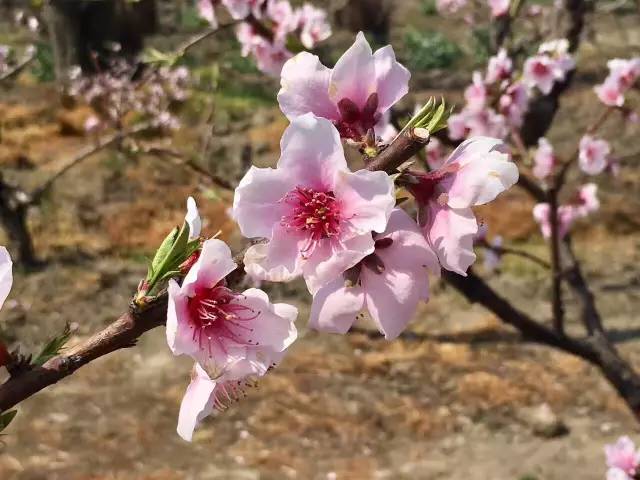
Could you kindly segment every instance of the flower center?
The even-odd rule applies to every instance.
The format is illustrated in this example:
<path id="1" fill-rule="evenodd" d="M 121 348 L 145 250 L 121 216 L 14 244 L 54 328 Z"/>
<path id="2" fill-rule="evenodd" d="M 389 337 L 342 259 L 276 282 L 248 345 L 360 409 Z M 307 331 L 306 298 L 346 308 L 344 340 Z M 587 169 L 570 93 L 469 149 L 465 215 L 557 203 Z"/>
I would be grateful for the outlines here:
<path id="1" fill-rule="evenodd" d="M 298 186 L 284 197 L 283 201 L 290 206 L 290 213 L 282 217 L 281 223 L 286 227 L 304 233 L 308 239 L 308 243 L 302 250 L 303 255 L 310 256 L 317 245 L 322 240 L 337 236 L 340 232 L 341 214 L 340 206 L 332 191 L 319 191 L 314 189 Z"/>
<path id="2" fill-rule="evenodd" d="M 550 69 L 547 65 L 541 62 L 536 62 L 534 65 L 533 70 L 534 74 L 538 75 L 539 76 L 543 76 L 548 74 Z"/>
<path id="3" fill-rule="evenodd" d="M 352 100 L 345 98 L 341 99 L 337 104 L 340 115 L 340 120 L 334 123 L 342 138 L 348 138 L 357 141 L 362 141 L 369 130 L 373 128 L 380 118 L 380 114 L 377 112 L 378 108 L 378 95 L 374 91 L 368 98 L 361 110 Z"/>
<path id="4" fill-rule="evenodd" d="M 213 352 L 216 347 L 227 354 L 226 344 L 230 342 L 241 345 L 256 346 L 260 344 L 252 339 L 253 329 L 248 323 L 257 318 L 262 313 L 233 300 L 243 296 L 222 285 L 218 284 L 212 288 L 198 289 L 193 297 L 188 299 L 188 309 L 193 331 L 193 339 L 199 343 L 200 348 L 208 350 L 209 356 L 213 356 Z"/>

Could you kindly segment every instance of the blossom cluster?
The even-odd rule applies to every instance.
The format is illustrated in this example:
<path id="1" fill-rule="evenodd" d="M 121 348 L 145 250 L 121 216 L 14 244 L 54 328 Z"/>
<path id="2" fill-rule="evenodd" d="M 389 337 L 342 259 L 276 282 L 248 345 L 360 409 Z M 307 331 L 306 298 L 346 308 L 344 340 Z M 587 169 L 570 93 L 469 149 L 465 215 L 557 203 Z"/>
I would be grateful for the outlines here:
<path id="1" fill-rule="evenodd" d="M 555 84 L 564 80 L 569 72 L 575 67 L 575 63 L 568 51 L 568 43 L 566 38 L 542 43 L 537 53 L 524 62 L 522 76 L 518 74 L 513 61 L 505 49 L 501 49 L 498 54 L 490 58 L 484 75 L 477 71 L 473 73 L 472 83 L 465 91 L 465 106 L 459 113 L 451 117 L 449 123 L 449 135 L 452 140 L 459 140 L 477 135 L 487 135 L 505 139 L 512 132 L 522 126 L 530 98 L 535 88 L 545 95 L 549 93 Z"/>
<path id="2" fill-rule="evenodd" d="M 236 29 L 236 36 L 242 47 L 242 56 L 253 56 L 260 71 L 273 76 L 278 76 L 285 62 L 295 54 L 291 50 L 312 49 L 318 43 L 328 38 L 331 34 L 331 28 L 327 20 L 327 12 L 308 3 L 294 9 L 288 0 L 220 0 L 232 18 L 240 22 Z M 218 25 L 215 9 L 218 0 L 198 0 L 198 10 L 200 15 L 215 27 Z"/>
<path id="3" fill-rule="evenodd" d="M 468 0 L 436 0 L 436 7 L 439 13 L 445 15 L 450 15 L 455 14 L 462 10 L 469 5 Z M 486 2 L 489 9 L 491 18 L 500 18 L 508 15 L 511 3 L 511 0 L 489 0 Z"/>
<path id="4" fill-rule="evenodd" d="M 558 207 L 558 228 L 559 238 L 564 237 L 569 231 L 574 222 L 579 219 L 584 218 L 598 210 L 601 205 L 597 197 L 597 185 L 593 183 L 587 183 L 579 188 L 571 200 L 571 201 Z M 548 239 L 551 238 L 551 209 L 549 203 L 537 203 L 533 209 L 533 217 L 540 226 L 543 236 Z"/>
<path id="5" fill-rule="evenodd" d="M 185 67 L 170 68 L 165 66 L 140 71 L 139 67 L 124 60 L 112 61 L 110 68 L 91 76 L 83 76 L 80 67 L 73 68 L 69 74 L 70 81 L 69 94 L 82 100 L 93 107 L 96 114 L 86 119 L 85 130 L 92 132 L 106 128 L 121 129 L 126 122 L 134 119 L 148 122 L 153 126 L 165 129 L 175 129 L 180 125 L 170 109 L 177 103 L 184 101 L 188 95 L 189 70 Z"/>
<path id="6" fill-rule="evenodd" d="M 451 116 L 449 123 L 449 135 L 452 140 L 459 140 L 477 135 L 486 135 L 504 139 L 512 129 L 517 129 L 522 125 L 530 94 L 526 84 L 517 77 L 512 60 L 503 48 L 498 54 L 490 58 L 484 75 L 480 72 L 474 72 L 472 84 L 465 91 L 465 107 L 457 114 Z"/>
<path id="7" fill-rule="evenodd" d="M 640 451 L 637 450 L 633 441 L 628 436 L 624 436 L 618 439 L 616 443 L 605 446 L 606 463 L 608 468 L 606 475 L 606 480 L 634 480 L 640 472 L 639 468 L 640 464 Z"/>
<path id="8" fill-rule="evenodd" d="M 397 62 L 391 45 L 374 52 L 361 33 L 332 69 L 322 65 L 317 57 L 305 51 L 287 61 L 282 70 L 279 105 L 291 122 L 281 138 L 281 154 L 275 168 L 251 167 L 236 188 L 231 213 L 244 237 L 256 239 L 244 254 L 244 270 L 251 280 L 285 282 L 302 276 L 313 299 L 308 326 L 325 332 L 346 333 L 364 310 L 387 339 L 396 338 L 412 319 L 420 303 L 429 299 L 429 279 L 438 276 L 442 267 L 464 276 L 476 257 L 472 247 L 479 228 L 472 207 L 488 203 L 518 180 L 518 170 L 499 139 L 487 137 L 469 138 L 435 169 L 428 172 L 406 169 L 399 176 L 366 169 L 350 170 L 344 151 L 374 131 L 384 113 L 408 92 L 409 72 Z M 255 288 L 238 294 L 223 279 L 237 267 L 227 246 L 218 239 L 205 240 L 198 256 L 181 283 L 170 280 L 166 339 L 174 353 L 193 356 L 196 363 L 180 412 L 178 432 L 189 440 L 197 423 L 215 410 L 222 410 L 282 359 L 285 350 L 296 338 L 294 306 L 270 303 L 265 293 Z M 417 212 L 415 219 L 396 205 L 396 184 L 413 194 Z M 191 200 L 187 224 L 197 217 Z M 199 236 L 199 223 L 191 229 L 193 238 Z"/>
<path id="9" fill-rule="evenodd" d="M 632 88 L 640 76 L 640 57 L 636 57 L 629 59 L 613 59 L 608 62 L 609 74 L 602 84 L 595 87 L 595 90 L 598 97 L 605 105 L 613 107 L 622 107 L 625 102 L 625 93 Z"/>

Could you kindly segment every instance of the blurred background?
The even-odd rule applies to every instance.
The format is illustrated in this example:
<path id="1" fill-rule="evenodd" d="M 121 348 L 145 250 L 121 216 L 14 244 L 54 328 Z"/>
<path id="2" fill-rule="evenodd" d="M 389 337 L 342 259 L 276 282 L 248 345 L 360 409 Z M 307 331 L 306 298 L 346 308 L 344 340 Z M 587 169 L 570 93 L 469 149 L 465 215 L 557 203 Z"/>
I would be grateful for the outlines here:
<path id="1" fill-rule="evenodd" d="M 487 312 L 436 281 L 430 302 L 421 308 L 409 331 L 395 342 L 385 342 L 366 320 L 345 337 L 306 331 L 309 300 L 302 282 L 267 286 L 270 296 L 299 305 L 301 337 L 283 363 L 244 401 L 202 425 L 189 445 L 175 434 L 179 403 L 188 381 L 189 361 L 172 357 L 160 328 L 144 336 L 137 347 L 105 357 L 23 403 L 15 420 L 0 440 L 0 479 L 23 480 L 394 479 L 547 480 L 604 478 L 603 445 L 620 435 L 637 433 L 638 425 L 599 373 L 577 358 L 526 342 Z M 165 122 L 132 146 L 121 140 L 74 165 L 47 189 L 9 239 L 7 227 L 15 212 L 4 209 L 0 242 L 22 259 L 10 298 L 0 314 L 0 333 L 6 343 L 29 354 L 70 323 L 73 343 L 108 324 L 124 309 L 146 270 L 146 263 L 166 234 L 183 220 L 187 195 L 197 199 L 208 235 L 218 232 L 237 250 L 243 243 L 227 213 L 233 194 L 224 186 L 236 184 L 250 164 L 273 165 L 279 155 L 279 140 L 287 122 L 276 104 L 279 81 L 258 71 L 251 58 L 243 57 L 232 29 L 225 29 L 195 46 L 180 61 L 189 79 L 176 87 Z M 100 75 L 122 60 L 173 52 L 207 27 L 190 0 L 64 0 L 47 16 L 47 3 L 0 0 L 0 44 L 12 48 L 12 67 L 21 67 L 0 85 L 0 195 L 35 190 L 110 131 L 93 125 L 99 107 L 73 94 L 75 65 L 86 75 Z M 397 110 L 409 112 L 433 94 L 459 106 L 474 69 L 484 69 L 490 53 L 490 30 L 439 15 L 432 0 L 334 0 L 313 2 L 327 11 L 334 34 L 314 49 L 326 65 L 332 65 L 362 29 L 375 48 L 391 42 L 400 61 L 412 71 L 411 90 Z M 600 179 L 601 209 L 591 222 L 576 226 L 576 243 L 609 329 L 624 355 L 639 368 L 640 226 L 639 125 L 616 118 L 605 125 L 600 135 L 610 140 L 622 166 L 619 176 Z M 640 55 L 640 5 L 634 0 L 591 1 L 577 56 L 578 71 L 548 135 L 560 153 L 572 151 L 600 107 L 592 89 L 607 75 L 607 59 Z M 501 235 L 508 243 L 545 257 L 547 250 L 531 214 L 533 202 L 515 188 L 478 213 L 489 228 L 489 236 Z M 549 312 L 546 271 L 519 258 L 508 257 L 497 272 L 485 272 L 492 285 L 526 311 Z M 533 10 L 518 28 L 545 35 L 550 29 Z M 14 238 L 21 228 L 31 235 L 32 248 Z M 551 0 L 527 2 L 527 7 L 553 9 Z"/>

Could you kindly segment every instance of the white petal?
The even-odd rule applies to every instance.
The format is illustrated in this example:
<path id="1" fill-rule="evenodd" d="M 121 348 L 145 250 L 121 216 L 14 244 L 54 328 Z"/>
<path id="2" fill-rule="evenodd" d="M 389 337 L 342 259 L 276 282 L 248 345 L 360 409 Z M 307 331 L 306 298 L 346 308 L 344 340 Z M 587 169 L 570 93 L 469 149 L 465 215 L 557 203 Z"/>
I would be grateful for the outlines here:
<path id="1" fill-rule="evenodd" d="M 250 238 L 262 237 L 271 238 L 273 228 L 281 219 L 285 211 L 285 205 L 280 200 L 295 187 L 295 181 L 282 170 L 269 168 L 259 168 L 252 166 L 242 179 L 235 191 L 232 214 L 233 219 L 237 221 L 243 236 Z"/>
<path id="2" fill-rule="evenodd" d="M 0 246 L 0 308 L 2 307 L 11 289 L 13 281 L 12 268 L 12 261 L 8 251 L 4 246 Z"/>
<path id="3" fill-rule="evenodd" d="M 278 169 L 283 169 L 294 180 L 295 184 L 321 190 L 333 190 L 336 172 L 348 170 L 339 133 L 330 121 L 313 115 L 309 113 L 292 120 L 290 125 L 285 131 L 281 140 L 281 156 L 278 162 Z"/>
<path id="4" fill-rule="evenodd" d="M 331 76 L 329 90 L 329 96 L 336 104 L 341 100 L 346 98 L 355 103 L 358 107 L 362 108 L 371 94 L 375 92 L 377 88 L 375 64 L 372 51 L 363 33 L 359 32 L 353 45 L 343 54 L 334 67 Z"/>
<path id="5" fill-rule="evenodd" d="M 356 316 L 364 308 L 364 293 L 360 286 L 345 287 L 345 280 L 342 275 L 320 289 L 314 296 L 310 314 L 309 327 L 313 329 L 326 332 L 343 334 L 347 332 L 356 320 Z"/>
<path id="6" fill-rule="evenodd" d="M 217 239 L 209 239 L 203 243 L 202 250 L 198 259 L 186 275 L 182 285 L 182 292 L 188 296 L 192 296 L 196 286 L 201 286 L 205 288 L 211 288 L 237 268 L 237 264 L 233 260 L 231 251 L 226 243 Z"/>
<path id="7" fill-rule="evenodd" d="M 335 104 L 329 97 L 329 86 L 331 70 L 323 65 L 317 56 L 305 51 L 290 59 L 285 63 L 281 73 L 281 88 L 277 97 L 282 112 L 290 119 L 303 115 L 310 112 L 318 116 L 333 120 L 339 119 L 339 113 Z"/>

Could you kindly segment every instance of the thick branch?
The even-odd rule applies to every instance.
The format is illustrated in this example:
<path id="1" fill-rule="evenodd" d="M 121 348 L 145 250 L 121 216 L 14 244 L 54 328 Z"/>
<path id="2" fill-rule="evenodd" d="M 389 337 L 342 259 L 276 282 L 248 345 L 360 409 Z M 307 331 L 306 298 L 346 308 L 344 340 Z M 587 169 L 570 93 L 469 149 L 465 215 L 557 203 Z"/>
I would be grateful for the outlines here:
<path id="1" fill-rule="evenodd" d="M 164 324 L 166 317 L 167 299 L 165 295 L 160 297 L 143 311 L 138 313 L 131 311 L 124 314 L 104 329 L 83 342 L 71 348 L 66 352 L 51 359 L 42 366 L 34 368 L 10 379 L 0 386 L 0 412 L 13 407 L 30 396 L 70 375 L 81 367 L 100 357 L 117 350 L 135 345 L 138 338 L 147 331 Z"/>
<path id="2" fill-rule="evenodd" d="M 550 242 L 550 247 L 552 271 L 552 316 L 554 329 L 560 334 L 564 334 L 564 309 L 562 295 L 562 266 L 560 252 L 560 223 L 558 207 L 558 191 L 553 187 L 549 192 L 549 208 L 551 235 Z"/>

